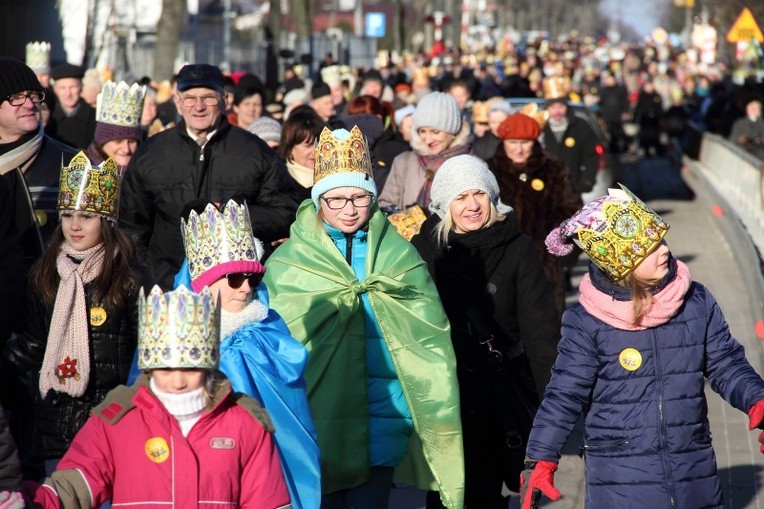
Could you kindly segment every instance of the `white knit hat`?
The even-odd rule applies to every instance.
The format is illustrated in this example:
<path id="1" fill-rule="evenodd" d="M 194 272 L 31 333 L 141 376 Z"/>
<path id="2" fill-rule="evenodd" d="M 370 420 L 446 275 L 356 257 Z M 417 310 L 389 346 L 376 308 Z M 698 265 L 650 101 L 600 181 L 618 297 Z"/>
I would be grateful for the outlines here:
<path id="1" fill-rule="evenodd" d="M 491 201 L 501 214 L 507 214 L 513 209 L 502 203 L 499 198 L 500 190 L 496 179 L 482 159 L 472 155 L 458 155 L 448 159 L 439 167 L 432 181 L 430 210 L 441 218 L 445 217 L 452 201 L 460 194 L 470 190 L 477 189 L 484 191 L 489 195 Z"/>
<path id="2" fill-rule="evenodd" d="M 462 114 L 455 98 L 449 94 L 441 92 L 432 92 L 421 99 L 417 105 L 416 109 L 413 114 L 412 122 L 412 126 L 414 130 L 424 127 L 435 129 L 451 134 L 457 134 L 460 130 L 462 126 Z"/>
<path id="3" fill-rule="evenodd" d="M 270 117 L 261 116 L 251 122 L 247 129 L 250 132 L 258 136 L 266 142 L 270 141 L 278 143 L 280 142 L 282 127 L 278 121 Z"/>

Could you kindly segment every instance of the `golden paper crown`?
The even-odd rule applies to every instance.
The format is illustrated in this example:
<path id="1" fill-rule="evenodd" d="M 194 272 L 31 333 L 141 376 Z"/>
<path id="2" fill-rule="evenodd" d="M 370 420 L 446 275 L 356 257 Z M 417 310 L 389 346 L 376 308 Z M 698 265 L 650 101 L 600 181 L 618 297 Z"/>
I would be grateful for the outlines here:
<path id="1" fill-rule="evenodd" d="M 543 80 L 543 85 L 544 97 L 546 100 L 563 98 L 567 97 L 569 89 L 569 79 L 559 76 L 555 76 Z"/>
<path id="2" fill-rule="evenodd" d="M 473 122 L 478 123 L 487 123 L 488 121 L 489 104 L 488 101 L 475 101 L 473 104 L 471 109 Z"/>
<path id="3" fill-rule="evenodd" d="M 182 285 L 173 291 L 165 293 L 156 285 L 146 298 L 141 288 L 138 306 L 138 368 L 142 370 L 161 368 L 184 368 L 215 369 L 219 362 L 219 307 L 207 286 L 198 295 Z"/>
<path id="4" fill-rule="evenodd" d="M 669 225 L 663 221 L 661 217 L 649 208 L 626 188 L 622 185 L 620 189 L 609 189 L 609 196 L 603 199 L 602 204 L 601 217 L 589 222 L 593 228 L 583 227 L 578 229 L 574 242 L 585 251 L 587 255 L 615 281 L 619 281 L 629 274 L 658 246 L 669 229 Z"/>
<path id="5" fill-rule="evenodd" d="M 533 118 L 539 125 L 542 130 L 543 130 L 549 118 L 549 112 L 544 109 L 540 109 L 537 103 L 533 102 L 529 102 L 520 109 L 520 112 L 524 114 Z"/>
<path id="6" fill-rule="evenodd" d="M 208 204 L 201 214 L 191 211 L 187 220 L 181 219 L 183 239 L 191 277 L 195 288 L 199 282 L 201 286 L 210 285 L 228 272 L 264 272 L 264 268 L 260 263 L 264 253 L 263 247 L 260 241 L 254 237 L 247 205 L 230 200 L 225 206 L 222 212 L 213 204 Z M 233 270 L 225 271 L 225 265 L 231 262 L 242 262 L 247 265 Z M 197 281 L 201 276 L 219 266 L 221 274 L 213 274 L 201 281 Z"/>
<path id="7" fill-rule="evenodd" d="M 96 114 L 96 121 L 126 127 L 136 127 L 140 125 L 146 87 L 135 84 L 129 86 L 123 81 L 118 84 L 110 81 L 105 84 L 97 97 Z"/>
<path id="8" fill-rule="evenodd" d="M 47 42 L 36 42 L 27 43 L 25 50 L 25 62 L 34 72 L 50 72 L 50 55 L 51 45 Z"/>
<path id="9" fill-rule="evenodd" d="M 120 179 L 117 164 L 110 158 L 106 159 L 100 166 L 93 166 L 85 153 L 81 151 L 76 156 L 72 158 L 68 166 L 62 166 L 60 177 L 57 207 L 58 211 L 71 210 L 91 212 L 116 220 L 118 216 L 119 194 Z"/>
<path id="10" fill-rule="evenodd" d="M 346 139 L 337 139 L 332 131 L 325 127 L 321 133 L 315 150 L 314 185 L 318 183 L 323 179 L 331 175 L 343 173 L 357 173 L 366 175 L 371 178 L 372 172 L 370 153 L 364 136 L 358 127 L 354 125 Z"/>

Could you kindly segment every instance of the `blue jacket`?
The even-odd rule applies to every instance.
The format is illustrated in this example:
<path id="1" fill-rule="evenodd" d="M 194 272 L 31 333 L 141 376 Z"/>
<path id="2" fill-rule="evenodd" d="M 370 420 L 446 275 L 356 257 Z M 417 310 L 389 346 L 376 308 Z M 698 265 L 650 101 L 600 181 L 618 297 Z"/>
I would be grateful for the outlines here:
<path id="1" fill-rule="evenodd" d="M 367 393 L 369 420 L 370 466 L 397 467 L 406 455 L 409 436 L 413 428 L 413 423 L 408 405 L 390 355 L 369 301 L 367 294 L 362 294 L 362 303 L 364 315 L 366 346 L 367 376 Z M 342 231 L 324 224 L 330 237 L 351 266 L 358 281 L 363 281 L 366 276 L 367 231 L 359 230 L 354 234 L 348 247 L 348 239 Z"/>
<path id="2" fill-rule="evenodd" d="M 630 331 L 616 329 L 591 315 L 579 304 L 566 311 L 563 318 L 562 337 L 552 375 L 530 436 L 527 457 L 558 462 L 565 443 L 580 413 L 585 414 L 586 508 L 674 508 L 691 509 L 723 507 L 722 498 L 707 415 L 704 380 L 731 405 L 744 412 L 764 397 L 764 382 L 745 359 L 743 347 L 731 335 L 724 317 L 713 296 L 703 285 L 693 282 L 678 313 L 665 324 L 644 330 Z M 625 369 L 618 357 L 627 348 L 635 349 L 641 354 L 641 364 L 634 370 Z"/>

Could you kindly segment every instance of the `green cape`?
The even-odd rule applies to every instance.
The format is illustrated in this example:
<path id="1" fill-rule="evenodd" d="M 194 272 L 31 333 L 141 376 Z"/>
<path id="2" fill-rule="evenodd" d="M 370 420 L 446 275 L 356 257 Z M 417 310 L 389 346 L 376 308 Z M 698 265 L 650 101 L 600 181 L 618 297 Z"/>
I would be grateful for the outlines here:
<path id="1" fill-rule="evenodd" d="M 311 201 L 306 200 L 299 209 L 288 240 L 276 250 L 266 263 L 265 281 L 271 297 L 270 305 L 285 319 L 292 335 L 303 343 L 310 353 L 306 373 L 308 396 L 322 458 L 322 483 L 324 493 L 350 488 L 368 481 L 369 472 L 364 320 L 360 295 L 366 292 L 390 353 L 409 406 L 414 426 L 406 459 L 396 470 L 397 480 L 440 492 L 442 501 L 449 508 L 462 508 L 464 501 L 464 473 L 458 385 L 449 324 L 435 287 L 424 262 L 413 247 L 399 235 L 375 205 L 369 223 L 366 279 L 360 282 L 321 224 Z"/>

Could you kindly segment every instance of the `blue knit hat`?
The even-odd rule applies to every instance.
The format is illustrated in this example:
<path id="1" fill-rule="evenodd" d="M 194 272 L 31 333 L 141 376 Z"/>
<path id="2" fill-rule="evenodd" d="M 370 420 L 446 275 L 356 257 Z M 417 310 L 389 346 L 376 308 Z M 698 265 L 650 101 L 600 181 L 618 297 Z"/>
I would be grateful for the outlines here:
<path id="1" fill-rule="evenodd" d="M 350 131 L 339 129 L 332 131 L 325 127 L 319 137 L 315 151 L 314 182 L 311 193 L 311 197 L 317 210 L 320 208 L 319 199 L 325 192 L 342 187 L 354 187 L 368 191 L 376 200 L 377 190 L 373 177 L 370 154 L 365 137 L 358 127 L 354 126 Z"/>

